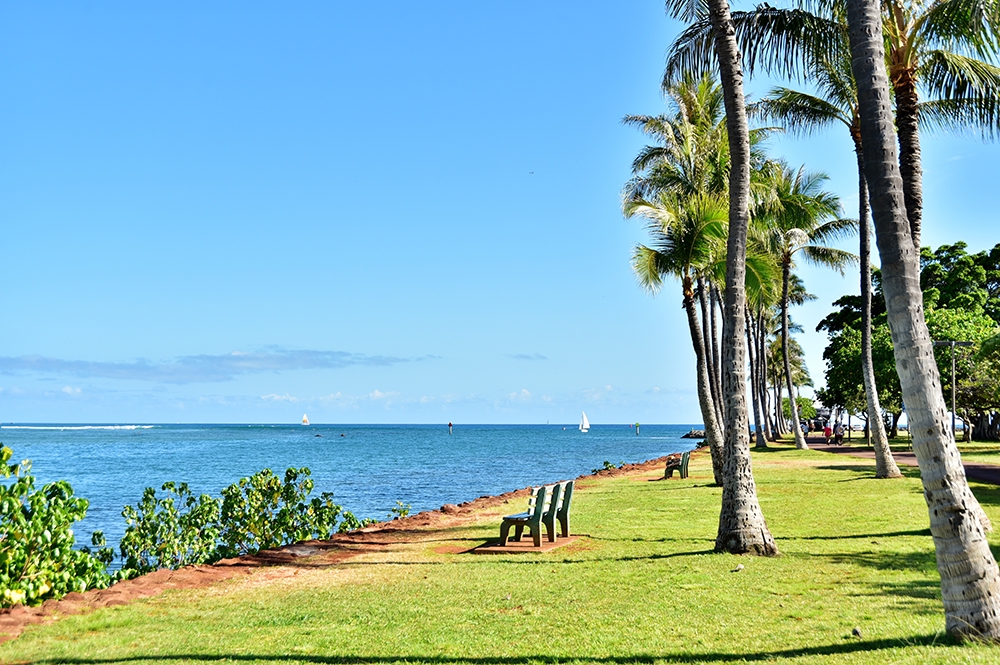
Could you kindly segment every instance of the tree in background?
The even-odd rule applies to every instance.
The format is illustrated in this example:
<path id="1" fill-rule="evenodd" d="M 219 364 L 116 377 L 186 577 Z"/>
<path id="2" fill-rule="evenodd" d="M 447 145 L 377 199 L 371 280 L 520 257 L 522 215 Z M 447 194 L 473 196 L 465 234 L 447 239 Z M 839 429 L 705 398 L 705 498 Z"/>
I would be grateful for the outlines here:
<path id="1" fill-rule="evenodd" d="M 792 271 L 797 256 L 801 255 L 808 262 L 836 270 L 842 274 L 844 266 L 856 258 L 853 254 L 828 246 L 829 242 L 842 236 L 853 227 L 853 221 L 839 218 L 840 205 L 838 197 L 820 188 L 827 179 L 826 174 L 811 174 L 800 168 L 796 172 L 786 166 L 776 172 L 774 180 L 775 195 L 773 203 L 764 206 L 759 219 L 769 249 L 782 268 L 782 291 L 780 303 L 781 321 L 781 355 L 789 398 L 796 397 L 790 366 L 788 318 L 789 292 Z M 799 423 L 796 400 L 791 399 L 791 418 L 796 447 L 800 449 L 808 448 Z"/>

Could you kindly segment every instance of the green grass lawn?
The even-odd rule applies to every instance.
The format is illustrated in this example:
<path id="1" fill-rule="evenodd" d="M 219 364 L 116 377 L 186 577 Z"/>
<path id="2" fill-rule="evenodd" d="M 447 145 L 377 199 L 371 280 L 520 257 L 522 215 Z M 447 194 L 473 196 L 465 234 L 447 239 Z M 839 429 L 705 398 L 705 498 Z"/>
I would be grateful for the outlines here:
<path id="1" fill-rule="evenodd" d="M 721 490 L 711 486 L 707 455 L 694 457 L 689 480 L 651 481 L 654 476 L 595 479 L 582 483 L 574 499 L 573 531 L 587 537 L 546 554 L 482 556 L 444 552 L 474 546 L 496 535 L 501 511 L 489 511 L 473 523 L 424 531 L 417 542 L 401 542 L 334 566 L 263 570 L 201 590 L 170 591 L 153 598 L 29 628 L 20 638 L 0 646 L 1 662 L 132 663 L 418 663 L 486 665 L 569 662 L 624 663 L 691 663 L 766 662 L 819 663 L 1000 663 L 1000 647 L 956 644 L 942 633 L 944 620 L 926 510 L 915 469 L 904 469 L 904 480 L 875 481 L 870 462 L 780 446 L 753 454 L 761 505 L 783 556 L 763 559 L 712 554 Z M 975 486 L 976 493 L 996 525 L 1000 523 L 1000 488 Z"/>
<path id="2" fill-rule="evenodd" d="M 959 440 L 958 444 L 963 461 L 1000 465 L 1000 442 L 984 442 L 976 441 L 968 443 Z M 911 444 L 907 433 L 903 432 L 901 436 L 890 440 L 890 447 L 893 452 L 911 452 Z M 845 439 L 845 444 L 857 447 L 866 447 L 862 432 L 860 436 L 849 441 Z M 860 434 L 855 431 L 855 435 Z"/>

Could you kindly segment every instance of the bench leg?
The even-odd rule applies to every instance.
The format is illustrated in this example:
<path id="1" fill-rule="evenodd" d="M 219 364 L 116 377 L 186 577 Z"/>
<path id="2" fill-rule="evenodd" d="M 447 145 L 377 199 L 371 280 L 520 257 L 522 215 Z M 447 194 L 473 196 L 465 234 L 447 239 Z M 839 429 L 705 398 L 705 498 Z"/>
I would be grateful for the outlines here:
<path id="1" fill-rule="evenodd" d="M 541 547 L 541 532 L 542 528 L 540 524 L 537 528 L 532 528 L 531 530 L 533 539 L 533 543 L 535 547 Z"/>
<path id="2" fill-rule="evenodd" d="M 501 527 L 500 540 L 500 546 L 506 546 L 510 528 L 512 523 L 503 520 Z"/>
<path id="3" fill-rule="evenodd" d="M 555 520 L 554 519 L 550 522 L 544 522 L 547 538 L 549 542 L 555 542 L 556 540 Z"/>
<path id="4" fill-rule="evenodd" d="M 524 528 L 524 524 L 518 523 L 516 526 L 514 540 L 520 542 L 522 537 Z"/>
<path id="5" fill-rule="evenodd" d="M 559 522 L 561 529 L 561 537 L 565 538 L 569 537 L 569 514 L 559 517 Z"/>

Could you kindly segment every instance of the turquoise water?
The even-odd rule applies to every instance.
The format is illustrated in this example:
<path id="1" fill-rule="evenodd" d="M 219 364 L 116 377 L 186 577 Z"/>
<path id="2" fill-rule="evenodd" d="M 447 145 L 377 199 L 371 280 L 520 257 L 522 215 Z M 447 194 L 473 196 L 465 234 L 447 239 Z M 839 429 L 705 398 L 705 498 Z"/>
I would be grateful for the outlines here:
<path id="1" fill-rule="evenodd" d="M 266 467 L 281 475 L 287 467 L 310 467 L 315 484 L 314 493 L 333 492 L 337 502 L 360 517 L 385 518 L 397 500 L 412 506 L 412 513 L 521 488 L 575 477 L 602 466 L 604 462 L 638 462 L 694 447 L 691 441 L 679 437 L 691 429 L 690 425 L 642 425 L 639 436 L 627 425 L 596 425 L 587 433 L 579 432 L 576 425 L 456 425 L 452 434 L 439 425 L 25 425 L 4 425 L 0 431 L 0 441 L 14 450 L 14 460 L 31 459 L 38 486 L 56 480 L 69 480 L 76 494 L 91 501 L 87 518 L 76 527 L 77 544 L 89 544 L 92 530 L 103 530 L 110 544 L 115 547 L 124 530 L 121 508 L 137 502 L 146 486 L 158 489 L 167 481 L 188 482 L 193 492 L 218 496 L 223 488 Z"/>

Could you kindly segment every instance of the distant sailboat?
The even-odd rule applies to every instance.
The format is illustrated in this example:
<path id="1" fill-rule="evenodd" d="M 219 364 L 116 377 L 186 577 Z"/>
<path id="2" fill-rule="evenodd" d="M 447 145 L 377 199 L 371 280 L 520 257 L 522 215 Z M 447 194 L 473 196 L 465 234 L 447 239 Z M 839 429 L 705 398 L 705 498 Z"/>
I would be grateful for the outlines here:
<path id="1" fill-rule="evenodd" d="M 582 412 L 582 416 L 581 421 L 578 429 L 582 432 L 589 432 L 590 424 L 585 412 Z"/>
<path id="2" fill-rule="evenodd" d="M 310 425 L 310 423 L 306 414 L 304 414 L 302 418 L 301 424 L 304 425 Z"/>

